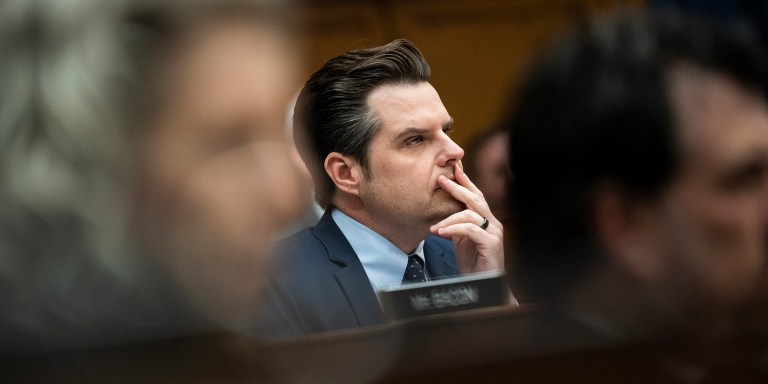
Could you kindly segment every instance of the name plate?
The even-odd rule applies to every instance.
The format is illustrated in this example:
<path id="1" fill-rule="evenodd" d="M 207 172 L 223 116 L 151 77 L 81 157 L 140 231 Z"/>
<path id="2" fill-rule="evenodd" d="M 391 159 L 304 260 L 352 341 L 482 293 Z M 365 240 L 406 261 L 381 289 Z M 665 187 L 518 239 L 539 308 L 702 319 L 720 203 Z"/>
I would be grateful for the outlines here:
<path id="1" fill-rule="evenodd" d="M 508 304 L 510 292 L 504 273 L 500 272 L 485 272 L 435 280 L 423 283 L 416 283 L 380 290 L 380 298 L 385 316 L 389 321 L 421 316 Z"/>

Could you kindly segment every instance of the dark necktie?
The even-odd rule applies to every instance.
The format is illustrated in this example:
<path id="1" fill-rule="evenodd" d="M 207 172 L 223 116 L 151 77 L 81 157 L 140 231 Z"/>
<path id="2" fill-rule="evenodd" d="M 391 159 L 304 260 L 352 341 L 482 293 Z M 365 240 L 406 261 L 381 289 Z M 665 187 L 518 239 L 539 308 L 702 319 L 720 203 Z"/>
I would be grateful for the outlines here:
<path id="1" fill-rule="evenodd" d="M 419 282 L 426 282 L 426 277 L 421 257 L 415 255 L 411 255 L 408 259 L 408 263 L 403 277 L 402 284 L 414 283 Z"/>

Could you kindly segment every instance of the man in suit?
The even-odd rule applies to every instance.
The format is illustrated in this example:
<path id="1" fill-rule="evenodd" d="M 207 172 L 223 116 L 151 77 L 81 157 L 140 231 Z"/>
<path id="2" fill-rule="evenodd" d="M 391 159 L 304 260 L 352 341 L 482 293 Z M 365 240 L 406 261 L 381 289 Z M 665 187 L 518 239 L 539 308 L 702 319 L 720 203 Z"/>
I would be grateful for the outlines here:
<path id="1" fill-rule="evenodd" d="M 426 272 L 407 274 L 426 280 L 473 272 L 503 270 L 503 229 L 479 191 L 462 170 L 461 162 L 464 152 L 450 137 L 453 120 L 429 81 L 430 68 L 418 49 L 406 40 L 397 40 L 382 46 L 349 52 L 330 60 L 307 81 L 298 98 L 294 118 L 294 137 L 301 155 L 312 175 L 316 190 L 316 200 L 326 211 L 317 225 L 288 238 L 276 247 L 271 284 L 260 310 L 256 332 L 267 337 L 293 336 L 383 323 L 383 313 L 376 294 L 379 289 L 400 285 L 406 278 L 406 269 Z"/>

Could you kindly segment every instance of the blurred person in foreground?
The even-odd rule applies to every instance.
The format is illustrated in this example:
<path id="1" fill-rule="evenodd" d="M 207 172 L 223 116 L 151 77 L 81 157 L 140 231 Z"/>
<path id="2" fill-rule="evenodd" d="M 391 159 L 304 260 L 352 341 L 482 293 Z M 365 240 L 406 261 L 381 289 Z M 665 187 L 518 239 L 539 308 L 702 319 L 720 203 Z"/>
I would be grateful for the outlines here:
<path id="1" fill-rule="evenodd" d="M 293 42 L 281 24 L 282 2 L 256 1 L 10 1 L 0 5 L 0 210 L 0 344 L 1 353 L 50 352 L 88 348 L 208 332 L 219 329 L 242 330 L 258 307 L 257 296 L 263 271 L 264 255 L 274 231 L 298 215 L 301 186 L 290 164 L 289 147 L 284 134 L 284 107 L 293 91 L 296 60 Z"/>
<path id="2" fill-rule="evenodd" d="M 260 334 L 270 337 L 287 337 L 380 324 L 385 320 L 377 295 L 378 290 L 407 283 L 414 270 L 421 270 L 420 282 L 471 272 L 503 270 L 503 228 L 493 215 L 481 193 L 462 170 L 461 161 L 465 151 L 450 138 L 453 120 L 429 81 L 430 68 L 418 49 L 410 41 L 399 39 L 386 45 L 348 52 L 330 60 L 311 76 L 298 96 L 294 118 L 294 135 L 298 149 L 314 180 L 316 201 L 326 210 L 317 225 L 290 237 L 276 247 L 275 267 L 269 271 L 273 282 L 265 303 L 269 309 L 261 312 L 264 317 L 256 324 Z"/>
<path id="3" fill-rule="evenodd" d="M 517 229 L 516 275 L 527 298 L 550 304 L 560 315 L 590 330 L 587 342 L 597 346 L 634 343 L 680 337 L 706 343 L 724 340 L 733 330 L 733 316 L 745 304 L 766 265 L 766 242 L 768 226 L 768 108 L 765 54 L 748 31 L 728 29 L 679 15 L 627 15 L 587 25 L 560 41 L 537 62 L 508 124 L 511 131 L 511 166 L 515 183 L 511 201 Z"/>

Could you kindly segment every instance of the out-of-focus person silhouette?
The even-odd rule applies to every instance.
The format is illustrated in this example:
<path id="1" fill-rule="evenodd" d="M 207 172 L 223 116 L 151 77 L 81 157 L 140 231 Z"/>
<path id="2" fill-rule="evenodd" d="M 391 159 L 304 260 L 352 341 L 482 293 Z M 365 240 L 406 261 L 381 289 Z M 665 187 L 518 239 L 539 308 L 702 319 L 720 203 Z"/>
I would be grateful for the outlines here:
<path id="1" fill-rule="evenodd" d="M 536 63 L 507 122 L 511 131 L 510 164 L 515 182 L 510 201 L 516 227 L 515 275 L 522 301 L 538 301 L 566 321 L 588 329 L 585 345 L 624 345 L 677 338 L 705 344 L 724 340 L 733 332 L 734 318 L 754 290 L 766 265 L 766 241 L 768 234 L 768 112 L 765 52 L 746 29 L 730 29 L 678 14 L 625 15 L 585 25 L 563 38 Z M 687 369 L 671 370 L 688 378 L 701 378 L 700 371 Z"/>
<path id="2" fill-rule="evenodd" d="M 698 14 L 720 23 L 725 23 L 735 25 L 740 25 L 749 24 L 750 28 L 754 30 L 764 47 L 768 48 L 768 3 L 763 1 L 747 0 L 649 0 L 647 4 L 649 8 L 661 10 L 681 10 L 693 14 Z"/>
<path id="3" fill-rule="evenodd" d="M 293 39 L 282 23 L 286 4 L 281 1 L 10 1 L 0 4 L 0 282 L 0 353 L 11 354 L 73 350 L 206 332 L 218 329 L 242 330 L 258 307 L 257 298 L 268 245 L 275 231 L 301 213 L 301 184 L 292 165 L 284 129 L 284 108 L 298 84 L 294 81 L 298 58 Z"/>
<path id="4" fill-rule="evenodd" d="M 492 128 L 474 137 L 466 148 L 463 163 L 466 171 L 485 198 L 494 214 L 502 223 L 506 222 L 508 211 L 506 205 L 507 193 L 511 180 L 511 171 L 509 167 L 509 133 L 506 129 Z"/>

